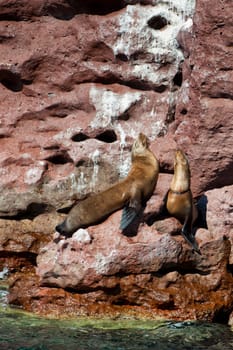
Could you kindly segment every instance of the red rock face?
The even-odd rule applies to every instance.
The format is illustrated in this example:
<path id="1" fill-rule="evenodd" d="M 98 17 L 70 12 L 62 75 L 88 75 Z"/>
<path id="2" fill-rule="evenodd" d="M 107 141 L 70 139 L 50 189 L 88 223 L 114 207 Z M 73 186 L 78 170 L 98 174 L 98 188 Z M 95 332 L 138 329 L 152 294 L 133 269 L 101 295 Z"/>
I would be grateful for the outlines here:
<path id="1" fill-rule="evenodd" d="M 232 51 L 231 49 L 232 41 L 229 34 L 232 28 L 232 24 L 229 16 L 229 12 L 233 4 L 229 1 L 213 1 L 210 9 L 208 2 L 198 1 L 194 18 L 193 35 L 193 39 L 183 37 L 182 45 L 187 48 L 189 55 L 183 66 L 183 84 L 181 88 L 176 110 L 176 118 L 177 122 L 176 126 L 175 137 L 178 145 L 186 150 L 193 164 L 192 177 L 193 175 L 193 187 L 197 193 L 204 190 L 232 184 L 233 160 L 231 155 L 231 151 L 233 144 L 232 135 L 233 131 L 232 112 L 232 95 L 231 93 L 233 85 L 232 72 Z"/>
<path id="2" fill-rule="evenodd" d="M 103 1 L 89 0 L 81 5 L 63 0 L 20 1 L 2 1 L 0 11 L 1 26 L 0 31 L 1 56 L 0 73 L 1 114 L 0 135 L 1 152 L 0 159 L 0 216 L 1 267 L 8 261 L 10 268 L 17 265 L 17 274 L 11 276 L 10 302 L 24 306 L 28 310 L 56 315 L 91 314 L 123 314 L 157 316 L 180 319 L 192 318 L 227 321 L 232 308 L 233 177 L 232 66 L 232 2 L 198 0 L 195 7 L 194 1 Z M 99 191 L 126 175 L 130 165 L 130 148 L 134 138 L 142 131 L 150 138 L 152 148 L 160 162 L 161 172 L 155 193 L 149 201 L 137 233 L 127 238 L 118 230 L 121 212 L 114 214 L 103 223 L 75 233 L 73 237 L 57 244 L 51 241 L 54 228 L 65 216 L 56 211 L 66 212 L 74 201 L 94 192 Z M 195 197 L 203 193 L 207 203 L 207 217 L 208 229 L 197 229 L 196 237 L 203 255 L 195 255 L 179 234 L 181 226 L 174 218 L 163 219 L 159 214 L 172 177 L 174 152 L 178 146 L 188 154 L 192 178 L 192 189 Z"/>
<path id="3" fill-rule="evenodd" d="M 183 58 L 182 52 L 177 46 L 176 37 L 181 26 L 193 13 L 193 6 L 179 5 L 172 7 L 165 3 L 162 9 L 158 6 L 136 4 L 127 6 L 122 2 L 104 2 L 99 6 L 96 1 L 87 1 L 86 5 L 73 7 L 64 1 L 37 2 L 32 5 L 20 2 L 12 4 L 6 1 L 1 5 L 0 16 L 4 19 L 12 19 L 12 21 L 2 21 L 1 34 L 2 55 L 0 69 L 1 92 L 2 100 L 0 111 L 2 116 L 0 132 L 2 147 L 0 162 L 2 169 L 0 214 L 5 215 L 16 215 L 34 202 L 57 209 L 71 202 L 72 194 L 81 199 L 85 194 L 96 190 L 126 174 L 129 166 L 129 148 L 133 139 L 142 129 L 152 141 L 156 138 L 165 134 L 169 124 L 173 120 L 177 93 L 181 83 L 180 65 Z M 112 168 L 112 158 L 116 166 Z M 187 14 L 182 16 L 181 10 Z"/>

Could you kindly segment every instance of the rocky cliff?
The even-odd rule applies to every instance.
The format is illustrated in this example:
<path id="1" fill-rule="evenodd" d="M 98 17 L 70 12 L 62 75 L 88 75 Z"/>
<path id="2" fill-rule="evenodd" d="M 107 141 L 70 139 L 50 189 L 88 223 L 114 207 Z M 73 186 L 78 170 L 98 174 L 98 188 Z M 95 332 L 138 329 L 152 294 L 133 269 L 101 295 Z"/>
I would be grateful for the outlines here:
<path id="1" fill-rule="evenodd" d="M 159 0 L 85 1 L 51 0 L 47 1 L 3 0 L 0 6 L 0 92 L 1 96 L 0 113 L 0 174 L 0 265 L 8 268 L 10 285 L 9 302 L 42 314 L 65 315 L 137 315 L 183 319 L 205 319 L 227 322 L 233 309 L 233 209 L 233 121 L 232 116 L 233 98 L 232 1 L 198 0 Z M 119 230 L 120 210 L 101 224 L 77 231 L 72 238 L 57 243 L 53 241 L 54 228 L 64 217 L 74 203 L 92 193 L 102 190 L 127 174 L 130 164 L 130 148 L 133 140 L 141 130 L 149 137 L 152 149 L 161 163 L 159 180 L 154 194 L 148 203 L 137 232 L 128 237 Z M 180 234 L 180 225 L 175 218 L 160 218 L 161 207 L 172 177 L 175 148 L 183 148 L 189 159 L 192 177 L 192 192 L 206 207 L 207 229 L 199 228 L 195 234 L 203 255 L 194 254 Z"/>

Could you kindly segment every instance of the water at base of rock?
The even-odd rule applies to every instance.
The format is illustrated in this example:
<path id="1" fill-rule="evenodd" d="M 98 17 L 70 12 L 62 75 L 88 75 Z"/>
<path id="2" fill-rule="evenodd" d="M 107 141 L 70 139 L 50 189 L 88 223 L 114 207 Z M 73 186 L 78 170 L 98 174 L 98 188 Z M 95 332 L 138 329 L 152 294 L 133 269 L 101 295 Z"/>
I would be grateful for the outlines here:
<path id="1" fill-rule="evenodd" d="M 232 329 L 224 325 L 194 322 L 170 322 L 154 321 L 132 320 L 92 320 L 88 319 L 66 320 L 62 320 L 45 319 L 25 313 L 19 310 L 11 309 L 3 305 L 0 311 L 0 349 L 3 350 L 98 350 L 134 350 L 138 349 L 142 350 L 146 349 L 155 350 L 201 350 L 205 349 L 214 350 L 233 350 L 233 334 Z"/>

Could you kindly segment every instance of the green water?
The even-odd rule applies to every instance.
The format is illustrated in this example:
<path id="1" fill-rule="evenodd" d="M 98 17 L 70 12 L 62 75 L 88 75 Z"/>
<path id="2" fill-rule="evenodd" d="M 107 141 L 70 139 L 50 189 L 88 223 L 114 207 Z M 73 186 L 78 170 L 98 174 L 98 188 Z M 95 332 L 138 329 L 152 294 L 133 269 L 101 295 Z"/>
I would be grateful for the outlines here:
<path id="1" fill-rule="evenodd" d="M 196 350 L 208 349 L 213 350 L 233 350 L 233 333 L 229 327 L 221 325 L 195 322 L 164 322 L 158 321 L 120 320 L 98 320 L 84 319 L 59 321 L 40 318 L 6 306 L 6 297 L 7 291 L 0 291 L 0 350 L 10 349 L 15 350 L 97 350 L 121 350 L 138 349 L 142 350 L 146 349 L 155 350 L 181 350 L 185 349 Z"/>

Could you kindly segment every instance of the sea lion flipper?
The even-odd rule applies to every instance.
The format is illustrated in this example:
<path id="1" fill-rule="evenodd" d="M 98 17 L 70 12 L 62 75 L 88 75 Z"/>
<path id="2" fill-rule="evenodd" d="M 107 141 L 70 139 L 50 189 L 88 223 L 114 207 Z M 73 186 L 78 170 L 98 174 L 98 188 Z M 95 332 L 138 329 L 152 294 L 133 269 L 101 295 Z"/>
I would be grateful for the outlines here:
<path id="1" fill-rule="evenodd" d="M 193 233 L 192 220 L 192 212 L 190 212 L 190 213 L 185 219 L 184 225 L 183 226 L 181 232 L 183 236 L 186 240 L 192 247 L 197 253 L 201 255 L 201 253 L 197 243 L 195 237 Z"/>
<path id="2" fill-rule="evenodd" d="M 188 231 L 185 230 L 185 226 L 184 225 L 181 231 L 182 234 L 185 239 L 199 255 L 202 255 L 197 243 L 197 242 L 193 234 L 188 232 Z"/>
<path id="3" fill-rule="evenodd" d="M 141 199 L 141 193 L 139 190 L 135 190 L 133 194 L 128 204 L 128 205 L 123 208 L 121 220 L 120 227 L 121 230 L 125 230 L 134 220 L 139 214 L 140 213 L 142 208 Z"/>
<path id="4" fill-rule="evenodd" d="M 120 228 L 122 231 L 126 229 L 134 220 L 137 217 L 138 213 L 134 207 L 126 206 L 128 207 L 124 207 L 122 213 L 120 225 Z"/>

